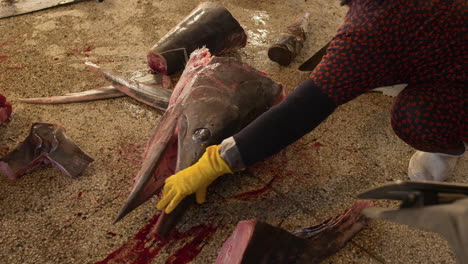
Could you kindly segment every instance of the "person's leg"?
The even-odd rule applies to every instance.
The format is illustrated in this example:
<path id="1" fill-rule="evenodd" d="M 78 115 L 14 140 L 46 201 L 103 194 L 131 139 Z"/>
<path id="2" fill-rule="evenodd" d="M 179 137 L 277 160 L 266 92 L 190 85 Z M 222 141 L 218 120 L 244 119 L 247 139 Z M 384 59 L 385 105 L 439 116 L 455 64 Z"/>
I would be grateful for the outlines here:
<path id="1" fill-rule="evenodd" d="M 449 83 L 445 84 L 427 83 L 426 84 L 408 85 L 397 97 L 393 107 L 391 115 L 392 127 L 397 135 L 408 144 L 418 150 L 413 156 L 410 161 L 408 173 L 411 180 L 430 180 L 443 181 L 448 177 L 458 158 L 464 154 L 466 148 L 464 142 L 468 142 L 468 133 L 466 125 L 466 116 L 464 102 L 466 95 L 464 83 Z"/>

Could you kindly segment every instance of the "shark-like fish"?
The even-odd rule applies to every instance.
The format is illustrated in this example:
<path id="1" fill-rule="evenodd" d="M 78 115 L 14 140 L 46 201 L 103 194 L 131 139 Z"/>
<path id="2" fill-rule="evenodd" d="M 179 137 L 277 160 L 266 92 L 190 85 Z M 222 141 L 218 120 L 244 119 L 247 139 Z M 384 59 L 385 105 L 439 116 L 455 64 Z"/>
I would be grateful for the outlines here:
<path id="1" fill-rule="evenodd" d="M 212 56 L 207 48 L 197 49 L 192 53 L 186 67 L 171 96 L 168 108 L 156 128 L 153 136 L 147 146 L 142 167 L 136 178 L 136 182 L 126 202 L 120 210 L 116 222 L 156 194 L 160 192 L 167 177 L 195 163 L 201 156 L 207 147 L 214 144 L 218 144 L 224 139 L 232 135 L 244 127 L 259 115 L 284 98 L 283 85 L 274 82 L 265 74 L 234 58 Z M 170 214 L 163 214 L 157 225 L 156 232 L 162 236 L 166 236 L 175 225 L 190 203 L 192 198 L 187 198 Z"/>

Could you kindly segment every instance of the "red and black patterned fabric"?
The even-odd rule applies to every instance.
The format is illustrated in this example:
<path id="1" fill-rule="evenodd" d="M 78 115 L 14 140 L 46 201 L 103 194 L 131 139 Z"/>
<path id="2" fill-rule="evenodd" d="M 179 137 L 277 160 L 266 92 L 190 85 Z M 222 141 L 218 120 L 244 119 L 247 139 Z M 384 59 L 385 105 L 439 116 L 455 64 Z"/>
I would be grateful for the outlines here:
<path id="1" fill-rule="evenodd" d="M 372 89 L 383 86 L 405 83 L 410 84 L 396 101 L 392 114 L 392 124 L 395 131 L 405 142 L 419 150 L 433 152 L 443 151 L 460 145 L 462 141 L 467 141 L 467 134 L 465 109 L 467 77 L 466 67 L 467 49 L 466 38 L 468 34 L 466 28 L 467 0 L 390 0 L 386 1 L 368 0 L 352 0 L 347 2 L 350 8 L 344 22 L 333 39 L 322 61 L 312 73 L 311 78 L 332 100 L 337 105 L 343 104 Z"/>
<path id="2" fill-rule="evenodd" d="M 468 142 L 468 138 L 466 125 L 467 121 L 466 108 L 464 105 L 464 96 L 466 99 L 466 85 L 462 83 L 427 83 L 410 85 L 403 90 L 397 97 L 392 111 L 391 118 L 392 126 L 396 134 L 403 140 L 417 149 L 422 151 L 431 152 L 443 152 L 460 147 L 461 141 Z"/>
<path id="3" fill-rule="evenodd" d="M 467 0 L 350 0 L 346 2 L 350 7 L 344 23 L 332 41 L 323 60 L 312 73 L 310 78 L 298 86 L 284 101 L 267 111 L 238 133 L 233 136 L 244 165 L 248 166 L 278 152 L 312 130 L 330 115 L 338 105 L 345 103 L 374 88 L 403 83 L 409 84 L 396 100 L 392 113 L 392 124 L 397 135 L 410 145 L 420 150 L 432 152 L 445 152 L 467 140 L 466 118 L 465 109 L 467 76 L 464 64 L 467 54 L 465 19 Z"/>

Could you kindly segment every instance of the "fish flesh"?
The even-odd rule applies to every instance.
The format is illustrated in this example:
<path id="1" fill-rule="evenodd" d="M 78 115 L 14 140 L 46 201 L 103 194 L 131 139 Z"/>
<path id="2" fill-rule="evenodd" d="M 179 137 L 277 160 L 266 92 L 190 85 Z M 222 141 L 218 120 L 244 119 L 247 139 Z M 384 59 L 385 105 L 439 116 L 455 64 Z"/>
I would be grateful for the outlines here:
<path id="1" fill-rule="evenodd" d="M 57 124 L 39 123 L 34 123 L 31 128 L 30 132 L 26 139 L 22 142 L 12 151 L 0 159 L 0 173 L 11 179 L 17 179 L 28 171 L 36 167 L 42 163 L 50 163 L 71 177 L 74 178 L 78 177 L 94 160 L 80 149 L 65 133 L 65 128 Z"/>
<path id="2" fill-rule="evenodd" d="M 284 30 L 275 42 L 270 47 L 268 51 L 268 55 L 271 60 L 274 61 L 283 66 L 289 65 L 302 49 L 307 36 L 310 13 L 306 12 L 298 18 Z"/>
<path id="3" fill-rule="evenodd" d="M 334 254 L 344 247 L 349 240 L 364 228 L 368 221 L 366 217 L 361 214 L 362 210 L 372 206 L 372 203 L 368 201 L 358 201 L 342 214 L 329 219 L 316 226 L 300 229 L 291 233 L 281 228 L 272 226 L 266 223 L 255 220 L 240 221 L 231 235 L 224 243 L 219 253 L 215 264 L 249 264 L 247 263 L 270 264 L 274 263 L 283 264 L 289 263 L 306 264 L 310 264 L 319 263 L 328 257 Z"/>
<path id="4" fill-rule="evenodd" d="M 247 36 L 244 30 L 238 22 L 227 9 L 218 3 L 210 2 L 202 2 L 186 17 L 176 26 L 158 41 L 151 49 L 147 55 L 147 61 L 149 66 L 153 72 L 169 75 L 174 73 L 182 69 L 187 61 L 189 56 L 194 50 L 204 47 L 208 48 L 213 55 L 218 55 L 222 53 L 234 51 L 246 45 Z"/>
<path id="5" fill-rule="evenodd" d="M 272 106 L 284 99 L 284 93 L 282 85 L 274 82 L 263 73 L 234 58 L 212 56 L 206 47 L 193 52 L 182 75 L 172 93 L 167 110 L 156 127 L 154 135 L 149 142 L 145 151 L 142 167 L 136 178 L 136 183 L 127 201 L 120 211 L 116 222 L 154 195 L 160 192 L 167 177 L 195 163 L 201 156 L 209 145 L 218 144 L 224 139 L 234 134 Z M 155 232 L 162 236 L 166 236 L 174 226 L 190 204 L 193 196 L 187 198 L 170 214 L 163 214 L 159 220 Z"/>
<path id="6" fill-rule="evenodd" d="M 0 123 L 6 122 L 8 120 L 12 113 L 12 106 L 6 99 L 6 97 L 1 94 L 0 95 Z"/>

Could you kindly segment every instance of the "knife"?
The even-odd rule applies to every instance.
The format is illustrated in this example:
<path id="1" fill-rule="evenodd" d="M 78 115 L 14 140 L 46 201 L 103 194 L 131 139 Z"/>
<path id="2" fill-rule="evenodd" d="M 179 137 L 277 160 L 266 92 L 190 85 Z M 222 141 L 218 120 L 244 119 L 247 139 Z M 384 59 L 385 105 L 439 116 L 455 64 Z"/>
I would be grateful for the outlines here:
<path id="1" fill-rule="evenodd" d="M 326 51 L 330 43 L 331 42 L 329 42 L 318 51 L 310 58 L 299 67 L 299 70 L 302 71 L 313 71 L 320 62 L 322 58 L 326 53 Z"/>
<path id="2" fill-rule="evenodd" d="M 375 199 L 398 200 L 402 201 L 401 208 L 419 207 L 431 205 L 452 203 L 457 200 L 468 198 L 468 184 L 454 183 L 445 183 L 429 181 L 397 181 L 394 183 L 388 184 L 368 190 L 356 196 L 360 199 Z"/>

